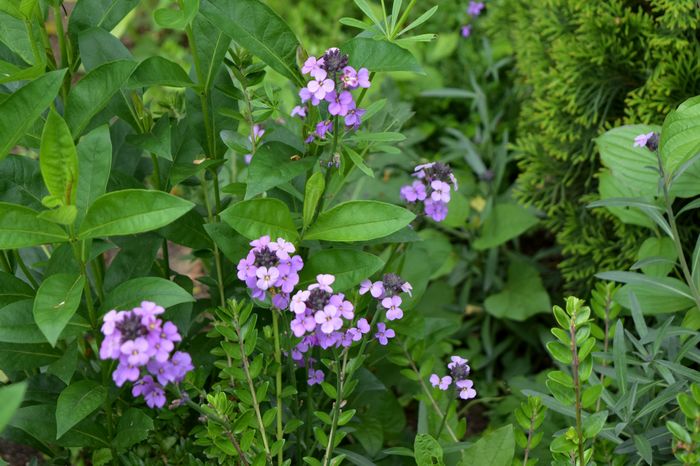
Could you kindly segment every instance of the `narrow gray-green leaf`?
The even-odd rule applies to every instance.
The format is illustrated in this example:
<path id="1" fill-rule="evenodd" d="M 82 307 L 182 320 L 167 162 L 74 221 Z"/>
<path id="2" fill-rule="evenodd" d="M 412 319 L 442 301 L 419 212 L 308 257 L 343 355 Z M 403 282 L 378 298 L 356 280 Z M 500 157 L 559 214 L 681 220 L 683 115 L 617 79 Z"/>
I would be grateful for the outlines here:
<path id="1" fill-rule="evenodd" d="M 127 235 L 141 233 L 157 229 L 165 226 L 183 215 L 194 207 L 194 203 L 160 191 L 132 189 L 108 193 L 97 198 L 88 210 L 80 228 L 79 237 L 83 239 L 104 236 Z"/>
<path id="2" fill-rule="evenodd" d="M 63 228 L 47 220 L 37 218 L 37 212 L 29 208 L 18 205 L 8 203 L 0 202 L 0 250 L 5 249 L 13 249 L 33 246 L 51 243 L 68 241 L 69 237 Z"/>
<path id="3" fill-rule="evenodd" d="M 34 302 L 33 313 L 35 322 L 51 345 L 55 345 L 61 333 L 77 310 L 80 302 L 85 281 L 84 277 L 80 275 L 66 274 L 53 274 L 43 281 L 38 291 Z"/>
<path id="4" fill-rule="evenodd" d="M 401 207 L 386 203 L 375 201 L 350 201 L 341 204 L 319 215 L 317 219 L 309 228 L 304 237 L 309 240 L 313 239 L 331 241 L 347 242 L 358 241 L 365 241 L 383 237 L 395 232 L 409 224 L 416 217 L 413 213 Z"/>
<path id="5" fill-rule="evenodd" d="M 6 157 L 8 153 L 47 107 L 51 104 L 59 90 L 65 74 L 65 69 L 47 73 L 31 82 L 18 90 L 0 103 L 0 115 L 3 115 L 3 123 L 0 127 L 0 160 Z"/>
<path id="6" fill-rule="evenodd" d="M 83 380 L 72 384 L 62 391 L 58 397 L 56 409 L 56 439 L 60 438 L 74 426 L 84 419 L 99 407 L 105 400 L 107 396 L 107 389 L 100 384 L 91 380 Z"/>
<path id="7" fill-rule="evenodd" d="M 613 358 L 617 380 L 617 384 L 623 396 L 626 392 L 627 382 L 626 378 L 627 370 L 625 335 L 623 326 L 621 320 L 618 320 L 616 324 L 615 332 L 613 340 Z"/>

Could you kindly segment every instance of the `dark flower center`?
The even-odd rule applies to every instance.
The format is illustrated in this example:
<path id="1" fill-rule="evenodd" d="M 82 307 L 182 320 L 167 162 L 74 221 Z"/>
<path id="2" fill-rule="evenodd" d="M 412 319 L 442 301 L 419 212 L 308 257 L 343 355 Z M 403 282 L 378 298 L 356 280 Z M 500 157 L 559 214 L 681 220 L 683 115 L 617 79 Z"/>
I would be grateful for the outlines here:
<path id="1" fill-rule="evenodd" d="M 331 295 L 329 292 L 316 288 L 310 292 L 309 297 L 306 302 L 308 307 L 314 310 L 321 310 L 329 303 Z"/>
<path id="2" fill-rule="evenodd" d="M 323 68 L 330 74 L 335 73 L 343 69 L 348 63 L 348 55 L 341 53 L 339 49 L 334 49 L 326 52 L 323 56 L 324 63 Z"/>
<path id="3" fill-rule="evenodd" d="M 389 273 L 384 275 L 382 280 L 385 291 L 387 295 L 398 295 L 403 291 L 402 287 L 406 282 L 398 275 L 393 273 Z"/>
<path id="4" fill-rule="evenodd" d="M 141 324 L 141 317 L 135 314 L 130 314 L 124 318 L 121 322 L 117 323 L 115 327 L 120 331 L 123 340 L 134 340 L 139 337 L 146 335 L 148 331 L 146 327 Z"/>
<path id="5" fill-rule="evenodd" d="M 259 250 L 254 253 L 255 257 L 254 265 L 257 267 L 264 267 L 269 268 L 277 265 L 278 261 L 277 255 L 266 246 Z"/>
<path id="6" fill-rule="evenodd" d="M 468 366 L 464 364 L 458 364 L 453 367 L 451 371 L 451 375 L 454 380 L 457 381 L 466 379 L 469 375 L 470 371 Z"/>
<path id="7" fill-rule="evenodd" d="M 430 167 L 424 169 L 425 176 L 429 181 L 438 180 L 447 183 L 451 181 L 450 175 L 452 174 L 451 169 L 446 165 L 438 162 Z"/>

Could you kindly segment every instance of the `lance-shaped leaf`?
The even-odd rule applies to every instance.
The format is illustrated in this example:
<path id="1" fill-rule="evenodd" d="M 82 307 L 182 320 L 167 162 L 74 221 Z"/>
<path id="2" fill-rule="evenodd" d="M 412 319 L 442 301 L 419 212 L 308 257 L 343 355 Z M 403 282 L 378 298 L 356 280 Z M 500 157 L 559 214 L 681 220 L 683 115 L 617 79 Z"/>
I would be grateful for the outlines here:
<path id="1" fill-rule="evenodd" d="M 60 438 L 74 426 L 94 411 L 103 403 L 107 396 L 107 389 L 101 385 L 91 380 L 82 380 L 72 384 L 62 391 L 57 400 L 56 413 L 56 439 Z"/>
<path id="2" fill-rule="evenodd" d="M 61 200 L 66 204 L 73 204 L 76 198 L 78 174 L 78 164 L 77 151 L 67 124 L 55 110 L 51 109 L 42 133 L 39 159 L 41 172 L 45 184 L 50 194 L 56 198 Z"/>
<path id="3" fill-rule="evenodd" d="M 35 322 L 52 346 L 55 345 L 61 333 L 77 310 L 80 303 L 83 288 L 85 284 L 85 279 L 82 275 L 66 274 L 61 273 L 49 276 L 41 284 L 34 302 L 33 313 Z"/>
<path id="4" fill-rule="evenodd" d="M 68 241 L 69 238 L 65 230 L 54 223 L 37 217 L 38 213 L 31 209 L 18 205 L 8 203 L 0 202 L 0 250 L 5 249 L 13 249 L 51 243 Z"/>

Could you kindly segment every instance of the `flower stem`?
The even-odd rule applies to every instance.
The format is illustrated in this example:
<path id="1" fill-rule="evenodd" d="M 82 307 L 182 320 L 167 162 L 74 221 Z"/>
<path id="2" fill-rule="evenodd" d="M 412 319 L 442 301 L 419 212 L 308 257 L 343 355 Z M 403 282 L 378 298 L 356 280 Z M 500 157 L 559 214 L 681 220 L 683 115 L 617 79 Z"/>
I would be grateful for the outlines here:
<path id="1" fill-rule="evenodd" d="M 342 365 L 338 373 L 338 385 L 336 393 L 336 399 L 333 406 L 333 414 L 330 432 L 326 449 L 324 456 L 323 466 L 329 466 L 334 447 L 339 417 L 342 410 L 341 406 L 343 399 L 343 395 L 348 356 L 348 350 L 343 350 L 343 358 Z"/>
<path id="2" fill-rule="evenodd" d="M 276 369 L 276 399 L 277 411 L 276 415 L 277 425 L 277 441 L 279 442 L 283 441 L 283 420 L 282 416 L 283 412 L 282 399 L 282 368 L 280 342 L 279 325 L 279 310 L 272 307 L 273 329 L 275 348 L 275 352 L 274 356 L 277 368 Z M 283 447 L 280 445 L 278 453 L 278 465 L 282 465 L 283 461 Z"/>

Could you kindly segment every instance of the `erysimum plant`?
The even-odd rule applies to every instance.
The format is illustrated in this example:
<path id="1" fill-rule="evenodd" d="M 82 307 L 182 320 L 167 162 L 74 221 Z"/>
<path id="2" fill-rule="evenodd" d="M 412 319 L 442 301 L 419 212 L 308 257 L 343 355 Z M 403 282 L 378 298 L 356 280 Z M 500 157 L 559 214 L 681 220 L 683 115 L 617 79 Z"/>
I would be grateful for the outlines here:
<path id="1" fill-rule="evenodd" d="M 394 326 L 424 292 L 427 281 L 404 263 L 401 250 L 421 239 L 411 227 L 417 215 L 401 206 L 353 196 L 340 203 L 335 199 L 354 170 L 375 177 L 363 160 L 370 154 L 397 150 L 392 145 L 404 139 L 389 120 L 369 132 L 367 122 L 382 112 L 387 101 L 371 99 L 385 71 L 422 72 L 419 64 L 405 46 L 433 37 L 407 35 L 436 11 L 414 12 L 415 2 L 397 2 L 379 18 L 367 1 L 357 2 L 382 34 L 361 34 L 343 44 L 325 44 L 310 54 L 277 14 L 259 0 L 182 0 L 152 13 L 156 24 L 185 38 L 190 52 L 183 62 L 159 56 L 135 57 L 112 31 L 137 5 L 138 1 L 78 1 L 69 13 L 60 0 L 0 3 L 0 19 L 6 27 L 0 37 L 0 174 L 0 372 L 10 385 L 1 388 L 0 428 L 13 441 L 29 444 L 57 463 L 128 464 L 168 460 L 180 464 L 302 464 L 337 464 L 354 453 L 340 444 L 362 424 L 353 417 L 365 400 L 351 397 L 359 382 L 370 374 L 364 366 L 368 354 L 401 338 Z M 426 168 L 417 177 L 429 181 L 431 200 L 447 203 L 452 172 L 442 164 L 439 173 Z M 204 272 L 191 277 L 176 266 L 184 249 Z M 52 30 L 59 42 L 55 54 L 50 45 Z M 407 281 L 406 270 L 420 279 Z"/>

